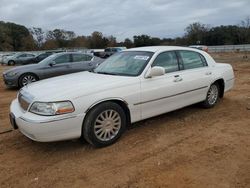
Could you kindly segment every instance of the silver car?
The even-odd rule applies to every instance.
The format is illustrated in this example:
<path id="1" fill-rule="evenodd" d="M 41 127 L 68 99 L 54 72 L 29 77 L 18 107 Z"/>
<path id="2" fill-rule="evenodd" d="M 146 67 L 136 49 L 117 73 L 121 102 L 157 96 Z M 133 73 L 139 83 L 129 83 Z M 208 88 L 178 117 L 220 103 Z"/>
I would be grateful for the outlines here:
<path id="1" fill-rule="evenodd" d="M 4 58 L 2 64 L 9 65 L 21 65 L 28 60 L 34 58 L 35 56 L 35 55 L 28 53 L 23 53 L 19 52 L 17 53 L 12 56 L 10 56 L 6 58 Z"/>
<path id="2" fill-rule="evenodd" d="M 48 57 L 37 64 L 26 65 L 13 68 L 3 73 L 3 77 L 5 84 L 9 87 L 22 87 L 32 82 L 52 77 L 73 73 L 83 71 L 88 71 L 92 70 L 98 66 L 99 64 L 103 62 L 103 59 L 94 56 L 90 54 L 86 54 L 78 52 L 63 52 L 61 53 L 54 54 Z"/>

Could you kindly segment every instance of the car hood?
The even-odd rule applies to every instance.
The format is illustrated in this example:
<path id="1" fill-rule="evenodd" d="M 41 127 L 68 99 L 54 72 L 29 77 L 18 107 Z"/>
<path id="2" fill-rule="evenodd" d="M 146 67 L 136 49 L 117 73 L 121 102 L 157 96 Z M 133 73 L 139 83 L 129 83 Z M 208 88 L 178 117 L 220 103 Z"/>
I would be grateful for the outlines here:
<path id="1" fill-rule="evenodd" d="M 32 96 L 33 100 L 46 102 L 53 101 L 68 100 L 72 99 L 86 96 L 115 88 L 121 87 L 130 84 L 137 83 L 139 79 L 136 77 L 131 77 L 119 76 L 99 74 L 88 72 L 78 72 L 80 73 L 75 73 L 48 79 L 33 83 L 23 87 L 21 92 L 27 93 Z"/>
<path id="2" fill-rule="evenodd" d="M 17 73 L 25 71 L 26 72 L 30 70 L 33 70 L 39 66 L 38 64 L 33 64 L 29 65 L 19 66 L 6 70 L 8 71 L 6 71 L 3 73 L 6 74 L 10 72 L 16 72 Z"/>

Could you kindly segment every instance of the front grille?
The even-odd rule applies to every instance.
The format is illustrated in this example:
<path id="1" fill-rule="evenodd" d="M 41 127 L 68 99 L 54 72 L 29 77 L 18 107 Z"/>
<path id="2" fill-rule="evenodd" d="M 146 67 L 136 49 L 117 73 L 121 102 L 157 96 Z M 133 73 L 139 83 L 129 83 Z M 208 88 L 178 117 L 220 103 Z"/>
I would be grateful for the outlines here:
<path id="1" fill-rule="evenodd" d="M 20 93 L 19 92 L 18 99 L 19 104 L 23 110 L 27 111 L 28 108 L 30 104 L 31 103 L 27 101 L 29 100 L 25 99 L 25 97 Z"/>

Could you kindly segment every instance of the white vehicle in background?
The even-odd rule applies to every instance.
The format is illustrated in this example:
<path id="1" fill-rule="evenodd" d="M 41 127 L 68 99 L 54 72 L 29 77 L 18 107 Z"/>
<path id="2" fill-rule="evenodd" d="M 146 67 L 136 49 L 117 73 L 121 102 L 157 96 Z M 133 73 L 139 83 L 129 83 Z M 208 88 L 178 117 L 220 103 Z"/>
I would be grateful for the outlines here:
<path id="1" fill-rule="evenodd" d="M 208 47 L 204 45 L 192 45 L 188 47 L 193 48 L 205 51 L 206 52 L 208 52 Z"/>
<path id="2" fill-rule="evenodd" d="M 18 95 L 18 98 L 13 101 L 10 108 L 10 119 L 14 128 L 18 128 L 23 134 L 33 140 L 45 142 L 79 138 L 83 138 L 91 144 L 97 147 L 101 147 L 109 145 L 117 141 L 130 123 L 132 123 L 168 112 L 196 103 L 202 103 L 204 107 L 209 108 L 215 106 L 218 100 L 223 97 L 224 93 L 230 90 L 234 84 L 234 74 L 231 65 L 227 64 L 216 63 L 210 55 L 203 51 L 182 47 L 161 47 L 146 47 L 130 49 L 115 54 L 102 63 L 94 72 L 84 72 L 67 75 L 45 80 L 28 85 L 21 89 Z"/>
<path id="3" fill-rule="evenodd" d="M 10 52 L 12 53 L 5 53 L 0 55 L 0 62 L 2 65 L 5 59 L 14 55 L 15 55 L 15 52 Z"/>

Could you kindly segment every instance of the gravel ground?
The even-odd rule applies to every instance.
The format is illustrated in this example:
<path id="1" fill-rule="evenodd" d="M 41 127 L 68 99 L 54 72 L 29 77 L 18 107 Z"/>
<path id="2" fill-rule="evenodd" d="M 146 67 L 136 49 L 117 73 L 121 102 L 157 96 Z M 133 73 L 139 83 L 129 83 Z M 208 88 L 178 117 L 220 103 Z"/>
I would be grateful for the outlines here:
<path id="1" fill-rule="evenodd" d="M 8 116 L 10 102 L 15 98 L 17 91 L 6 89 L 1 78 L 0 83 L 0 181 L 0 187 L 109 187 L 226 187 L 250 187 L 250 109 L 250 59 L 243 59 L 243 54 L 213 54 L 216 60 L 233 64 L 236 77 L 236 84 L 233 90 L 225 95 L 225 96 L 214 109 L 203 109 L 195 105 L 134 124 L 115 145 L 100 149 L 96 149 L 87 144 L 77 140 L 51 143 L 39 143 L 31 141 L 17 131 L 2 133 L 11 129 Z M 0 72 L 9 67 L 1 66 Z"/>

